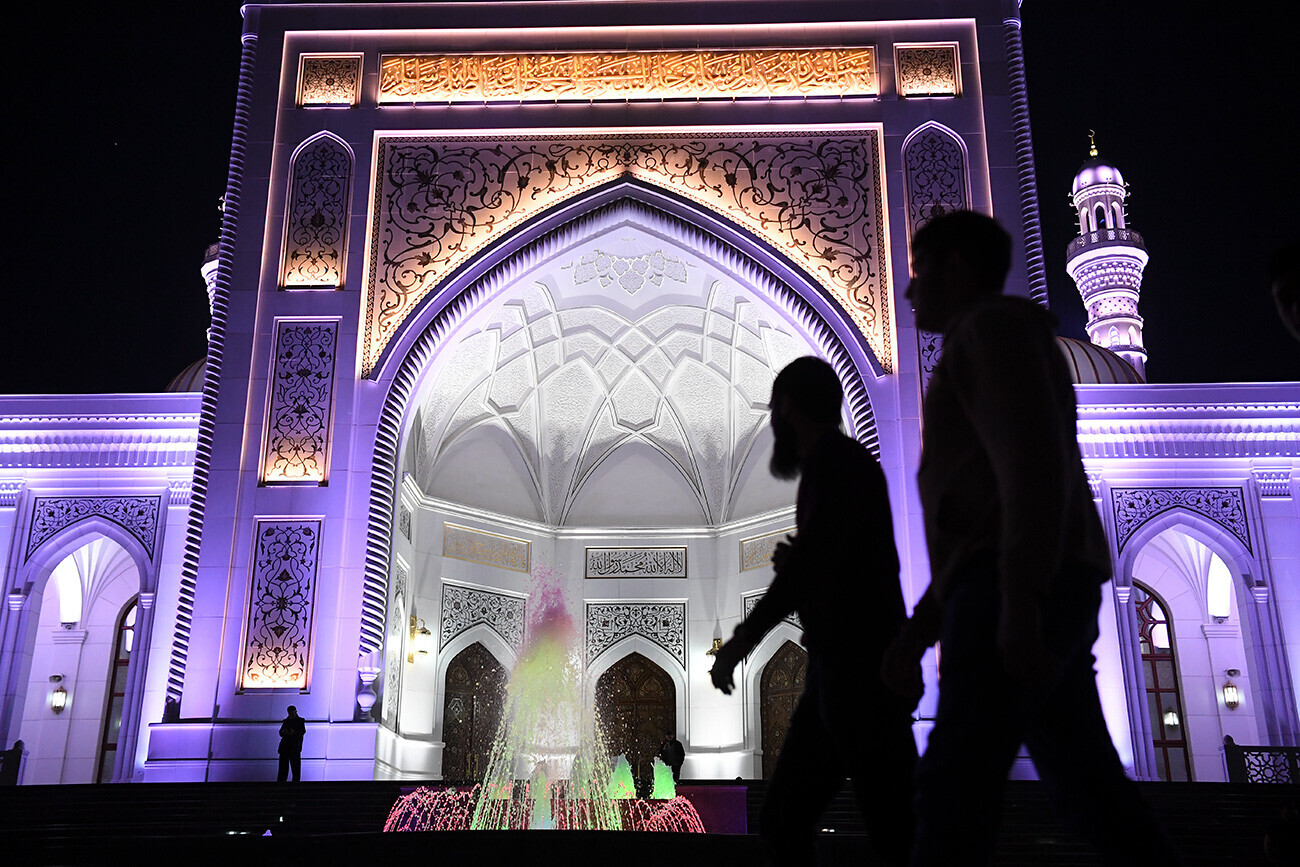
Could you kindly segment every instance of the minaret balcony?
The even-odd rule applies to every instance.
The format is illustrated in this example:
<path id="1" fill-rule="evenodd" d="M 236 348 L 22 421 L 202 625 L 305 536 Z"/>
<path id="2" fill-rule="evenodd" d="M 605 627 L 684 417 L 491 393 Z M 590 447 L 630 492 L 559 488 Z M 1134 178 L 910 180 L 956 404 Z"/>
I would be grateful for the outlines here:
<path id="1" fill-rule="evenodd" d="M 1067 248 L 1067 260 L 1086 250 L 1109 246 L 1125 246 L 1135 248 L 1145 253 L 1146 248 L 1142 237 L 1138 232 L 1127 229 L 1117 229 L 1107 228 L 1083 234 L 1071 241 Z"/>

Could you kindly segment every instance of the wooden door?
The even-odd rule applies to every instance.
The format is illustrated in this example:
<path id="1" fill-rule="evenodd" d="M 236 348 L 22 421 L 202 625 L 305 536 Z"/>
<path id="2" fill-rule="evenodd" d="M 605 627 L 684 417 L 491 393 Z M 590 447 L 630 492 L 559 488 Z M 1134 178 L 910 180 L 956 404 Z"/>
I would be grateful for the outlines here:
<path id="1" fill-rule="evenodd" d="M 597 704 L 606 746 L 612 759 L 621 754 L 627 755 L 638 785 L 638 795 L 647 796 L 653 777 L 653 760 L 667 731 L 677 732 L 675 686 L 670 676 L 661 668 L 641 654 L 632 653 L 617 662 L 601 676 L 597 683 Z"/>
<path id="2" fill-rule="evenodd" d="M 481 780 L 489 758 L 492 744 L 501 720 L 506 686 L 506 671 L 482 644 L 476 642 L 463 650 L 454 657 L 447 669 L 444 708 L 443 738 L 445 743 L 442 768 L 445 780 Z"/>
<path id="3" fill-rule="evenodd" d="M 760 679 L 761 748 L 763 752 L 763 778 L 768 779 L 772 775 L 796 705 L 804 691 L 808 658 L 807 652 L 791 641 L 786 641 L 765 666 Z"/>

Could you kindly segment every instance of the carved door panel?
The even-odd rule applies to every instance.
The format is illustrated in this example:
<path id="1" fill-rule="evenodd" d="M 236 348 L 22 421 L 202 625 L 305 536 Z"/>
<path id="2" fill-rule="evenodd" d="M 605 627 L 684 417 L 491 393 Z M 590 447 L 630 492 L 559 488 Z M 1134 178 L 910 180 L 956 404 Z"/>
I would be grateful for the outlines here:
<path id="1" fill-rule="evenodd" d="M 443 737 L 445 743 L 442 770 L 444 780 L 480 780 L 486 767 L 494 738 L 501 720 L 506 684 L 506 671 L 481 643 L 474 643 L 455 656 L 447 668 L 444 708 Z"/>
<path id="2" fill-rule="evenodd" d="M 771 778 L 796 705 L 804 690 L 808 658 L 807 652 L 791 641 L 786 641 L 766 665 L 760 679 L 761 746 L 763 753 L 763 778 Z"/>
<path id="3" fill-rule="evenodd" d="M 612 758 L 625 753 L 630 763 L 640 791 L 648 791 L 653 775 L 653 761 L 666 731 L 676 732 L 676 705 L 675 686 L 670 676 L 658 666 L 640 654 L 632 653 L 615 664 L 602 675 L 597 684 L 597 702 L 605 744 Z"/>

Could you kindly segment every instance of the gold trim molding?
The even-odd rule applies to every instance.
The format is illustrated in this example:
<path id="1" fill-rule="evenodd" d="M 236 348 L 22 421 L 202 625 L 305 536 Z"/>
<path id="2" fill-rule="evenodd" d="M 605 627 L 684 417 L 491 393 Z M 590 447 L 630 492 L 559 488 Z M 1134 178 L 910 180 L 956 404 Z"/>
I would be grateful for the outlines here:
<path id="1" fill-rule="evenodd" d="M 569 53 L 446 54 L 382 55 L 378 102 L 391 104 L 506 101 L 556 101 L 873 96 L 879 94 L 875 46 L 847 48 L 751 49 Z"/>

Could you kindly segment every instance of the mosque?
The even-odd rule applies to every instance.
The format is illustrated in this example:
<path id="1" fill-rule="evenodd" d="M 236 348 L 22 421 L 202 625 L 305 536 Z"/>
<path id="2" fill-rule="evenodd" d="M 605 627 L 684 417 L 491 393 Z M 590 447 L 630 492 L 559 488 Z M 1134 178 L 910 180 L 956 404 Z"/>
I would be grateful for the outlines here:
<path id="1" fill-rule="evenodd" d="M 0 624 L 0 740 L 23 743 L 24 784 L 274 779 L 278 724 L 291 704 L 306 718 L 305 779 L 475 779 L 500 715 L 503 683 L 521 649 L 538 571 L 559 573 L 580 631 L 590 699 L 601 708 L 611 748 L 642 764 L 669 729 L 686 745 L 686 778 L 759 778 L 769 771 L 804 675 L 798 622 L 781 623 L 743 664 L 732 696 L 710 687 L 710 653 L 766 589 L 772 548 L 793 526 L 794 485 L 770 478 L 766 403 L 775 371 L 800 354 L 826 357 L 845 386 L 845 428 L 877 454 L 889 482 L 905 597 L 915 602 L 929 578 L 914 478 L 922 439 L 920 405 L 942 341 L 916 329 L 905 302 L 911 233 L 938 213 L 968 207 L 997 216 L 1018 250 L 1007 291 L 1047 303 L 1046 268 L 1061 268 L 1061 251 L 1043 251 L 1017 1 L 499 2 L 247 6 L 222 235 L 204 266 L 212 313 L 208 354 L 161 394 L 0 397 L 0 536 L 7 556 Z M 1300 384 L 1148 384 L 1139 300 L 1147 249 L 1125 210 L 1126 181 L 1094 148 L 1070 191 L 1080 231 L 1063 258 L 1089 315 L 1086 339 L 1060 338 L 1077 377 L 1079 444 L 1114 556 L 1096 653 L 1106 719 L 1123 761 L 1139 780 L 1225 780 L 1224 743 L 1296 746 L 1300 719 Z M 923 744 L 936 695 L 933 652 L 915 730 Z"/>

